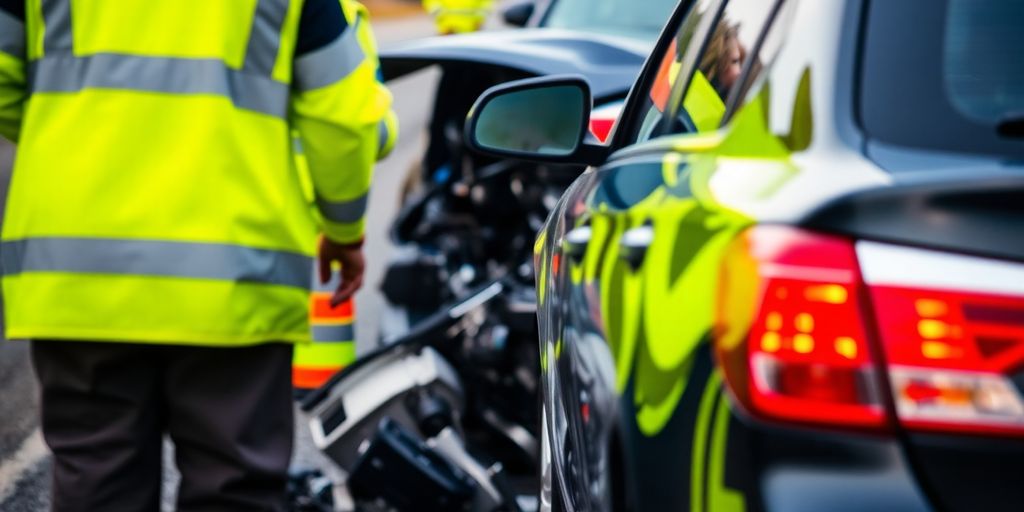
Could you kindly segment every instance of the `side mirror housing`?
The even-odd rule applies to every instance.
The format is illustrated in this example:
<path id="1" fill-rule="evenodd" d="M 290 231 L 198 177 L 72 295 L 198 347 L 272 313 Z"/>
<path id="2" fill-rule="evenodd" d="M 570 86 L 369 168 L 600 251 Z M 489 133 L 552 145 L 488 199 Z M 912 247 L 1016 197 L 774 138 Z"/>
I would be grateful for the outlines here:
<path id="1" fill-rule="evenodd" d="M 511 26 L 520 27 L 525 27 L 529 22 L 535 11 L 535 5 L 534 0 L 515 4 L 505 9 L 502 14 L 505 23 Z"/>
<path id="2" fill-rule="evenodd" d="M 484 92 L 470 111 L 465 136 L 469 147 L 477 151 L 499 157 L 553 163 L 596 165 L 603 162 L 609 151 L 607 147 L 585 141 L 588 131 L 592 100 L 589 85 L 581 76 L 567 75 L 519 80 L 494 87 Z"/>

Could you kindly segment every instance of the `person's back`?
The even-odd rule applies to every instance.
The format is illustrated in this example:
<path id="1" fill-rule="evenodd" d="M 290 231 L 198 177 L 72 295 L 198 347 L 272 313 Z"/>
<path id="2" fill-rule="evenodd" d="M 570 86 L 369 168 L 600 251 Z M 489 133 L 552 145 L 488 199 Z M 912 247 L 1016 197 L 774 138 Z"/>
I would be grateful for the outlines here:
<path id="1" fill-rule="evenodd" d="M 302 180 L 294 169 L 288 116 L 291 86 L 345 70 L 320 68 L 293 78 L 293 58 L 302 4 L 280 0 L 248 0 L 97 3 L 65 0 L 43 0 L 41 18 L 28 17 L 26 32 L 32 96 L 27 108 L 3 231 L 5 272 L 10 290 L 8 334 L 13 337 L 57 337 L 80 336 L 183 342 L 248 343 L 266 338 L 297 341 L 308 339 L 305 305 L 317 226 L 302 191 Z M 346 179 L 341 196 L 365 193 L 366 177 L 329 170 Z M 65 306 L 55 312 L 52 306 L 58 300 Z"/>
<path id="2" fill-rule="evenodd" d="M 257 447 L 239 448 L 232 444 L 274 438 L 276 462 L 281 458 L 281 428 L 290 437 L 290 390 L 277 382 L 290 377 L 290 344 L 310 339 L 307 304 L 318 233 L 324 232 L 320 269 L 330 270 L 331 260 L 342 262 L 344 280 L 334 302 L 350 297 L 361 282 L 363 221 L 372 164 L 389 139 L 382 121 L 390 106 L 390 96 L 376 81 L 376 65 L 367 59 L 337 0 L 204 0 L 91 2 L 66 0 L 0 0 L 0 134 L 19 143 L 1 238 L 7 337 L 34 339 L 34 359 L 43 387 L 44 433 L 56 456 L 57 505 L 67 507 L 72 498 L 61 494 L 62 479 L 82 471 L 72 459 L 84 434 L 90 436 L 96 451 L 126 445 L 125 436 L 141 436 L 140 427 L 116 415 L 145 416 L 175 437 L 202 437 L 179 455 L 179 466 L 217 468 L 216 459 L 240 470 L 232 478 L 262 474 L 271 493 L 281 482 L 281 467 L 252 467 L 267 462 Z M 130 503 L 98 499 L 113 487 L 150 474 L 111 454 L 89 470 L 92 480 L 77 483 L 84 508 Z M 109 422 L 75 422 L 78 417 L 96 418 L 90 402 L 104 397 L 119 396 L 124 410 L 104 412 Z M 185 475 L 183 508 L 203 494 L 197 477 Z M 293 135 L 297 135 L 309 166 L 308 174 L 296 168 Z M 266 412 L 280 417 L 257 421 L 251 410 L 269 402 Z M 209 476 L 208 486 L 229 486 Z"/>

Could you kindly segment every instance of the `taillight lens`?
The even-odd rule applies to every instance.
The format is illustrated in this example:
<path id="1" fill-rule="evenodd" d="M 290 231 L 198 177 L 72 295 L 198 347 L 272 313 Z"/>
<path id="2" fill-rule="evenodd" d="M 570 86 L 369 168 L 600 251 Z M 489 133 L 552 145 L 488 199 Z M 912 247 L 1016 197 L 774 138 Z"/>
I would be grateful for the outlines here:
<path id="1" fill-rule="evenodd" d="M 928 430 L 1024 433 L 1024 400 L 1010 376 L 1024 367 L 1024 298 L 942 290 L 877 285 L 870 287 L 897 411 L 901 423 L 910 428 Z"/>
<path id="2" fill-rule="evenodd" d="M 882 428 L 886 422 L 861 307 L 862 287 L 853 243 L 847 239 L 811 233 L 783 226 L 759 226 L 746 231 L 729 250 L 722 276 L 716 349 L 730 387 L 746 408 L 757 415 L 779 420 L 862 428 Z"/>
<path id="3" fill-rule="evenodd" d="M 887 377 L 899 423 L 907 429 L 948 432 L 1024 434 L 1024 402 L 1018 382 L 1024 382 L 1024 294 L 979 292 L 976 280 L 984 278 L 992 288 L 1022 290 L 1024 285 L 999 282 L 1024 279 L 1024 266 L 1016 265 L 1009 271 L 996 268 L 1010 264 L 931 251 L 864 242 L 782 226 L 757 226 L 746 231 L 727 252 L 721 277 L 715 349 L 731 391 L 746 409 L 757 416 L 781 421 L 873 429 L 885 428 L 887 421 L 880 384 Z M 878 346 L 869 342 L 868 332 L 876 333 Z"/>

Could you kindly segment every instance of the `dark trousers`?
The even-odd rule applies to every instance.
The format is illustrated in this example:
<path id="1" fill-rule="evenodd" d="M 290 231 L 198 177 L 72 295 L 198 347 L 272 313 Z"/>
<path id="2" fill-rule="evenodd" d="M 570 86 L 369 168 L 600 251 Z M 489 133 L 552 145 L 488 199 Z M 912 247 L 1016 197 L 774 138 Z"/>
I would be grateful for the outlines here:
<path id="1" fill-rule="evenodd" d="M 182 476 L 178 494 L 178 511 L 282 510 L 293 440 L 293 412 L 291 382 L 292 345 L 276 343 L 242 348 L 217 348 L 66 341 L 33 341 L 32 360 L 42 389 L 42 427 L 44 438 L 54 454 L 53 511 L 158 511 L 160 507 L 163 433 L 168 433 L 175 444 L 175 459 Z"/>

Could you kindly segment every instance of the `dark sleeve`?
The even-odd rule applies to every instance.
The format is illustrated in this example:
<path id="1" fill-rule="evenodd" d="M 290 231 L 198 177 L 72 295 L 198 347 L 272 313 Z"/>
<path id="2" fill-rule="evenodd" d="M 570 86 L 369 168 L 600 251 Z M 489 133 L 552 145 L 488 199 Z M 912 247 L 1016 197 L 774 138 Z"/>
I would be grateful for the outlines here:
<path id="1" fill-rule="evenodd" d="M 340 0 L 305 0 L 300 19 L 297 44 L 295 53 L 296 57 L 303 55 L 321 48 L 334 41 L 344 32 L 348 25 L 341 7 Z M 0 2 L 22 2 L 25 0 L 0 0 Z"/>
<path id="2" fill-rule="evenodd" d="M 4 11 L 19 20 L 24 21 L 25 19 L 25 0 L 0 0 L 0 10 Z"/>

